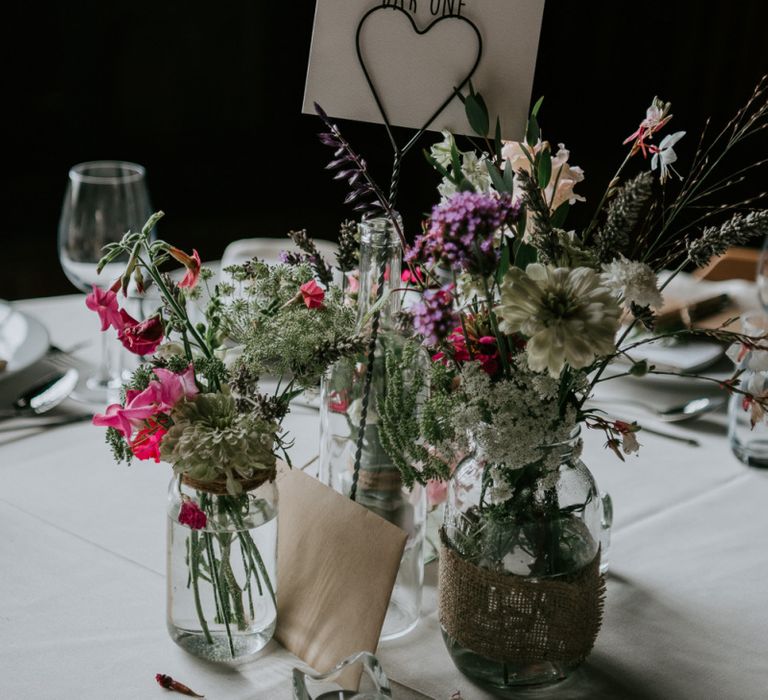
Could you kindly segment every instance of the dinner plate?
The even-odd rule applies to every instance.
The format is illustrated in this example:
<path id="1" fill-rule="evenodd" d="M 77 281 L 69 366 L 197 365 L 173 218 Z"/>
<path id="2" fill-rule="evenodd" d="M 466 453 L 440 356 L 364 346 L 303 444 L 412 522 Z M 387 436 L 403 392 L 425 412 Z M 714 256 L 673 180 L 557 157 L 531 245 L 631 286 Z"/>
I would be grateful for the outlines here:
<path id="1" fill-rule="evenodd" d="M 49 336 L 47 330 L 39 321 L 19 311 L 6 301 L 0 301 L 0 358 L 6 361 L 7 365 L 4 371 L 0 372 L 0 382 L 12 376 L 32 365 L 44 357 L 49 347 Z"/>

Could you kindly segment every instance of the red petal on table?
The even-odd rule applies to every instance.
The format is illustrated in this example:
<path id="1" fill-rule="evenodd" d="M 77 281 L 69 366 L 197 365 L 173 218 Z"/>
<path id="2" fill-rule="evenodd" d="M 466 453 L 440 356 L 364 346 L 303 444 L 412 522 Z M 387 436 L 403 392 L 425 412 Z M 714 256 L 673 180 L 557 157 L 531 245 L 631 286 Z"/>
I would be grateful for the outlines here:
<path id="1" fill-rule="evenodd" d="M 205 696 L 196 693 L 185 685 L 164 674 L 156 674 L 155 678 L 158 684 L 162 687 L 169 690 L 188 696 L 201 698 Z"/>

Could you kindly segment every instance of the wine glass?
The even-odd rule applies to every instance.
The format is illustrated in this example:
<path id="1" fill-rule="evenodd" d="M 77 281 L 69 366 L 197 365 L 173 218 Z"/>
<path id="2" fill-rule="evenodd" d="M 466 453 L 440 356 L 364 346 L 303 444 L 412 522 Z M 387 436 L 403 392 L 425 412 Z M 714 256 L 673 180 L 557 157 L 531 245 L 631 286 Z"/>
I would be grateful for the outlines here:
<path id="1" fill-rule="evenodd" d="M 99 275 L 97 269 L 105 245 L 119 241 L 128 230 L 139 231 L 151 214 L 151 207 L 146 183 L 145 170 L 141 165 L 119 161 L 91 161 L 71 167 L 58 230 L 58 245 L 60 262 L 67 277 L 79 290 L 90 294 L 93 284 L 103 288 L 109 288 L 124 271 L 126 260 L 121 258 L 107 264 Z M 101 362 L 96 374 L 86 381 L 87 392 L 79 391 L 81 398 L 103 403 L 120 384 L 120 372 L 111 359 L 108 333 L 102 333 Z"/>

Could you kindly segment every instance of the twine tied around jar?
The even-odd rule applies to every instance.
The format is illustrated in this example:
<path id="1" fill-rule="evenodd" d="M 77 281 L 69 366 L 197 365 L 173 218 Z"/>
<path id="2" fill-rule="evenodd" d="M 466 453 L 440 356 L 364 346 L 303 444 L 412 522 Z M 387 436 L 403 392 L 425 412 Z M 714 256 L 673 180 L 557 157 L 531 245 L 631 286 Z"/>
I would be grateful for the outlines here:
<path id="1" fill-rule="evenodd" d="M 600 573 L 600 554 L 599 550 L 592 562 L 574 574 L 551 580 L 531 580 L 521 576 L 493 572 L 466 561 L 448 542 L 445 532 L 441 530 L 442 547 L 439 562 L 439 620 L 446 633 L 466 648 L 489 659 L 503 663 L 522 664 L 545 661 L 575 665 L 583 662 L 592 649 L 602 623 L 605 592 L 605 578 Z"/>
<path id="2" fill-rule="evenodd" d="M 197 480 L 192 478 L 187 475 L 182 475 L 182 482 L 186 485 L 196 490 L 216 495 L 230 495 L 227 489 L 227 483 L 226 479 L 221 479 L 206 481 Z M 276 477 L 276 468 L 260 471 L 250 478 L 238 478 L 237 481 L 241 485 L 243 494 L 259 487 L 265 483 L 274 481 Z"/>

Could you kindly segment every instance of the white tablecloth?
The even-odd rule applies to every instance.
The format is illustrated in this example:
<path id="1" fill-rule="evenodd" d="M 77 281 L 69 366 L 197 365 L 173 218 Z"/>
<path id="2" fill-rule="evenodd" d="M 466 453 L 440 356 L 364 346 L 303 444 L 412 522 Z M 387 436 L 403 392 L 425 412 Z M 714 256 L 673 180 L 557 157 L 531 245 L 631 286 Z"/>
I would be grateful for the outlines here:
<path id="1" fill-rule="evenodd" d="M 162 697 L 153 677 L 158 672 L 173 675 L 211 700 L 290 699 L 290 668 L 297 662 L 274 642 L 260 659 L 238 668 L 218 667 L 192 658 L 172 643 L 165 630 L 164 562 L 165 502 L 169 471 L 166 466 L 139 462 L 130 467 L 114 465 L 99 429 L 80 423 L 19 440 L 17 435 L 0 435 L 0 698 L 12 700 Z M 591 658 L 572 678 L 548 690 L 535 692 L 536 697 L 630 700 L 739 700 L 767 698 L 768 582 L 768 473 L 746 468 L 730 454 L 721 416 L 711 416 L 692 425 L 666 428 L 670 431 L 699 438 L 699 448 L 648 435 L 642 436 L 641 456 L 621 463 L 603 448 L 601 435 L 587 435 L 584 457 L 602 489 L 612 493 L 616 513 L 604 625 Z M 446 700 L 458 689 L 465 700 L 490 698 L 457 672 L 443 646 L 435 613 L 435 569 L 428 567 L 423 619 L 412 635 L 380 646 L 378 654 L 395 687 L 394 698 L 434 698 Z M 82 296 L 20 302 L 19 307 L 41 319 L 62 348 L 88 338 L 94 342 L 84 353 L 97 353 L 97 319 L 84 308 Z M 287 421 L 297 437 L 294 459 L 300 465 L 317 453 L 317 412 L 297 407 Z M 622 390 L 640 391 L 630 382 Z"/>

